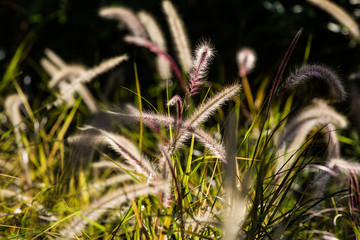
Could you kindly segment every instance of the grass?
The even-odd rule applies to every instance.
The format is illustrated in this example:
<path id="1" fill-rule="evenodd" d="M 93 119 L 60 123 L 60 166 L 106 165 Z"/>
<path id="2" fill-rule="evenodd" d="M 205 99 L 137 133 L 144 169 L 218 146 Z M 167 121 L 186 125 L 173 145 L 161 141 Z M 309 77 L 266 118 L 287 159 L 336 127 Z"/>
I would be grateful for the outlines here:
<path id="1" fill-rule="evenodd" d="M 292 40 L 288 38 L 289 46 L 274 80 L 268 74 L 260 74 L 261 84 L 256 91 L 252 84 L 252 76 L 245 71 L 246 62 L 238 62 L 242 75 L 234 80 L 219 79 L 226 84 L 215 83 L 216 76 L 206 72 L 211 67 L 212 47 L 208 41 L 202 42 L 193 57 L 188 55 L 188 49 L 180 54 L 177 60 L 163 48 L 143 36 L 126 36 L 125 41 L 146 48 L 136 54 L 147 54 L 147 49 L 166 60 L 165 67 L 175 72 L 174 83 L 167 79 L 161 79 L 159 65 L 152 64 L 154 55 L 147 56 L 155 73 L 147 76 L 146 81 L 162 82 L 154 89 L 147 89 L 145 81 L 140 74 L 142 66 L 129 55 L 135 86 L 125 86 L 114 94 L 116 100 L 121 90 L 134 99 L 134 106 L 121 104 L 119 111 L 94 96 L 99 113 L 93 113 L 80 91 L 91 87 L 93 78 L 109 70 L 129 66 L 124 64 L 125 56 L 104 61 L 92 68 L 76 68 L 48 50 L 42 75 L 47 83 L 55 79 L 59 80 L 57 87 L 48 86 L 49 97 L 42 99 L 27 99 L 19 83 L 22 74 L 20 62 L 28 57 L 26 50 L 30 46 L 34 31 L 21 43 L 4 75 L 0 91 L 13 94 L 10 102 L 2 97 L 2 115 L 0 165 L 0 238 L 8 239 L 230 239 L 360 239 L 360 191 L 358 183 L 359 163 L 345 159 L 343 152 L 356 147 L 357 140 L 355 131 L 342 131 L 349 123 L 345 116 L 330 106 L 332 102 L 342 100 L 345 94 L 338 76 L 331 69 L 318 65 L 307 65 L 300 68 L 281 82 L 301 31 Z M 300 88 L 314 78 L 324 80 L 341 95 L 337 100 L 329 89 L 328 99 L 315 100 L 307 107 L 299 106 L 293 85 Z M 176 51 L 189 44 L 182 21 L 176 13 L 169 16 L 171 35 L 179 36 Z M 132 24 L 131 20 L 139 17 L 127 8 L 118 19 L 127 18 L 126 24 Z M 311 46 L 312 34 L 305 50 L 303 62 L 307 62 Z M 163 7 L 175 11 L 170 1 L 164 1 Z M 189 71 L 184 68 L 190 58 L 194 63 Z M 129 30 L 142 26 L 137 22 Z M 244 83 L 243 93 L 238 82 Z M 155 94 L 149 99 L 146 94 Z M 96 119 L 89 123 L 90 116 Z M 181 67 L 176 64 L 182 61 Z"/>

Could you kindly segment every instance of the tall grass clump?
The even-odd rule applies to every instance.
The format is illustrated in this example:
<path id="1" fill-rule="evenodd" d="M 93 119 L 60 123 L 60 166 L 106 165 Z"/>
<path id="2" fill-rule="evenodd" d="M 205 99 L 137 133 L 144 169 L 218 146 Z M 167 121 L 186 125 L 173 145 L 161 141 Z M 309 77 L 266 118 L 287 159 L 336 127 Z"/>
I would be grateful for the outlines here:
<path id="1" fill-rule="evenodd" d="M 271 73 L 257 73 L 256 68 L 259 61 L 255 48 L 243 47 L 234 51 L 234 66 L 238 66 L 232 79 L 219 79 L 211 69 L 216 63 L 216 42 L 201 39 L 192 54 L 190 41 L 179 13 L 170 1 L 164 0 L 161 5 L 168 28 L 162 29 L 161 20 L 142 10 L 137 13 L 128 7 L 112 6 L 99 8 L 98 14 L 101 18 L 119 21 L 119 27 L 128 29 L 126 35 L 120 38 L 128 48 L 106 60 L 97 59 L 92 67 L 66 62 L 52 50 L 46 48 L 37 63 L 29 59 L 46 84 L 41 85 L 46 97 L 40 100 L 25 94 L 19 80 L 22 73 L 20 64 L 6 73 L 8 93 L 2 98 L 1 128 L 0 179 L 1 186 L 0 237 L 4 239 L 224 239 L 360 239 L 360 195 L 359 182 L 360 163 L 349 155 L 349 150 L 357 142 L 346 135 L 351 132 L 352 123 L 347 117 L 346 105 L 353 100 L 343 77 L 325 64 L 305 64 L 291 71 L 291 61 L 303 61 L 292 58 L 294 53 L 301 50 L 302 29 L 285 40 L 289 47 L 277 56 L 279 61 Z M 117 71 L 132 81 L 129 85 L 113 91 L 118 95 L 131 96 L 118 102 L 115 96 L 105 99 L 101 93 L 104 80 Z M 351 29 L 353 37 L 357 38 L 357 24 L 338 6 L 328 1 L 308 1 L 327 11 L 338 12 L 337 19 Z M 305 88 L 316 90 L 303 97 L 298 94 Z M 317 93 L 316 85 L 321 85 L 322 93 Z M 19 62 L 19 56 L 15 54 L 13 62 Z M 255 86 L 255 79 L 260 79 L 261 85 Z M 157 88 L 151 88 L 149 82 L 155 82 Z M 169 38 L 173 44 L 166 43 Z"/>

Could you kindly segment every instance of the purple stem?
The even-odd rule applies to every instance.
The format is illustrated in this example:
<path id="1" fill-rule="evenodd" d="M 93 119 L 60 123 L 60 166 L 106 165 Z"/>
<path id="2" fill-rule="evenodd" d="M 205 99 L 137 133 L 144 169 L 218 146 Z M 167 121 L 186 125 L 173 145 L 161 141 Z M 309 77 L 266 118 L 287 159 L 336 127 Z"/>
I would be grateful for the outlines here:
<path id="1" fill-rule="evenodd" d="M 349 197 L 350 205 L 352 212 L 355 225 L 357 225 L 357 223 L 359 220 L 359 216 L 360 210 L 359 212 L 360 204 L 360 197 L 359 186 L 356 175 L 353 171 L 352 173 L 351 171 L 350 176 Z"/>
<path id="2" fill-rule="evenodd" d="M 182 99 L 177 95 L 175 95 L 169 102 L 169 103 L 174 101 L 176 105 L 177 115 L 177 120 L 178 122 L 182 120 L 182 114 L 183 108 Z M 173 103 L 170 105 L 174 105 Z"/>
<path id="3" fill-rule="evenodd" d="M 286 52 L 283 58 L 281 63 L 274 81 L 274 83 L 271 90 L 268 103 L 268 110 L 276 89 L 277 89 L 283 74 L 287 64 L 290 58 L 298 40 L 302 32 L 302 29 L 300 29 L 297 33 Z"/>
<path id="4" fill-rule="evenodd" d="M 152 42 L 148 40 L 138 37 L 127 35 L 124 39 L 124 41 L 140 46 L 147 48 L 149 50 L 157 55 L 162 57 L 167 60 L 170 64 L 172 68 L 180 83 L 186 92 L 186 93 L 190 93 L 186 85 L 179 67 L 178 66 L 173 58 L 168 54 L 164 51 L 162 50 L 156 45 Z"/>

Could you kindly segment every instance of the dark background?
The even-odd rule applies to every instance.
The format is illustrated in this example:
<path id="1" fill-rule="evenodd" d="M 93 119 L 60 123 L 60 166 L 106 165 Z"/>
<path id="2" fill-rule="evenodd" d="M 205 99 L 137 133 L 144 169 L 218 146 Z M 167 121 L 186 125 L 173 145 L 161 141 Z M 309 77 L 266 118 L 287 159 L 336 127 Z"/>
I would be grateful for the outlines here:
<path id="1" fill-rule="evenodd" d="M 219 74 L 225 77 L 226 81 L 230 82 L 237 77 L 237 67 L 235 59 L 236 50 L 243 46 L 250 46 L 257 52 L 258 58 L 255 70 L 250 77 L 254 79 L 251 84 L 253 88 L 257 87 L 262 78 L 256 78 L 265 74 L 274 76 L 284 53 L 298 30 L 303 27 L 303 33 L 290 61 L 288 70 L 302 64 L 306 45 L 308 38 L 312 34 L 312 42 L 309 62 L 326 64 L 337 70 L 339 74 L 345 78 L 351 73 L 360 70 L 360 48 L 354 45 L 348 35 L 329 31 L 327 25 L 330 21 L 337 23 L 331 16 L 305 1 L 301 0 L 266 1 L 262 0 L 182 0 L 173 2 L 183 19 L 193 47 L 203 37 L 210 39 L 215 46 L 217 53 L 216 58 L 211 68 L 211 72 L 214 82 Z M 139 72 L 144 71 L 143 75 L 148 76 L 151 66 L 146 65 L 146 53 L 138 48 L 124 43 L 122 39 L 127 30 L 118 30 L 116 21 L 101 19 L 97 13 L 98 9 L 105 6 L 116 5 L 129 7 L 136 12 L 140 10 L 145 10 L 153 15 L 160 24 L 168 39 L 169 53 L 173 55 L 172 44 L 165 17 L 161 9 L 161 0 L 114 1 L 76 0 L 72 1 L 60 0 L 28 0 L 24 1 L 0 1 L 0 50 L 2 55 L 0 63 L 0 72 L 4 72 L 7 66 L 20 43 L 31 30 L 36 29 L 36 36 L 27 49 L 29 50 L 28 57 L 21 63 L 22 77 L 31 76 L 32 80 L 30 86 L 23 86 L 29 95 L 37 95 L 42 92 L 36 88 L 46 88 L 44 81 L 40 79 L 41 72 L 36 68 L 45 48 L 52 49 L 68 62 L 78 62 L 90 66 L 97 64 L 103 59 L 126 53 L 139 62 Z M 344 7 L 349 13 L 353 13 L 360 5 L 351 5 L 348 0 L 338 0 L 333 1 Z M 131 74 L 124 80 L 126 84 L 135 83 Z M 300 8 L 302 11 L 293 11 Z"/>

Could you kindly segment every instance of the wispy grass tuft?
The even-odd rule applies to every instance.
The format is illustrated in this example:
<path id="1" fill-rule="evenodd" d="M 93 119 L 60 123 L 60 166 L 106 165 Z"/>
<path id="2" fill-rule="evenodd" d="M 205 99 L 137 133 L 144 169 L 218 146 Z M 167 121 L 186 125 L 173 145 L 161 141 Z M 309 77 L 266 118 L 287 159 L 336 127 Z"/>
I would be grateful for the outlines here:
<path id="1" fill-rule="evenodd" d="M 283 87 L 285 89 L 293 88 L 293 87 L 304 83 L 314 79 L 318 79 L 326 82 L 336 93 L 340 101 L 344 101 L 346 98 L 346 93 L 341 80 L 337 74 L 329 68 L 325 66 L 319 65 L 306 65 L 302 67 L 297 69 L 292 73 L 290 75 L 284 82 Z"/>
<path id="2" fill-rule="evenodd" d="M 162 50 L 162 51 L 167 52 L 167 49 L 165 37 L 161 29 L 155 19 L 148 13 L 144 11 L 139 11 L 138 16 L 140 20 L 144 26 L 147 31 L 150 40 Z M 156 64 L 159 74 L 162 79 L 166 80 L 172 77 L 171 72 L 171 67 L 169 62 L 165 59 L 159 56 L 158 56 L 156 60 Z"/>
<path id="3" fill-rule="evenodd" d="M 85 126 L 82 130 L 93 130 L 97 131 L 101 135 L 93 136 L 93 141 L 96 143 L 106 143 L 116 152 L 126 159 L 129 164 L 133 167 L 135 171 L 146 176 L 150 180 L 154 178 L 156 174 L 152 167 L 146 159 L 141 155 L 136 147 L 131 141 L 120 135 L 107 132 L 106 131 L 89 126 Z M 91 136 L 84 136 L 84 137 L 88 138 Z"/>
<path id="4" fill-rule="evenodd" d="M 54 103 L 54 105 L 60 105 L 64 101 L 71 106 L 74 104 L 74 93 L 77 92 L 80 94 L 86 104 L 92 113 L 96 113 L 100 111 L 92 95 L 89 91 L 84 84 L 90 81 L 97 76 L 113 68 L 118 65 L 122 62 L 128 59 L 127 55 L 124 55 L 106 60 L 100 63 L 100 65 L 94 67 L 89 69 L 79 65 L 69 65 L 65 63 L 62 59 L 51 50 L 47 49 L 45 53 L 48 59 L 45 58 L 41 59 L 41 64 L 51 77 L 51 79 L 48 85 L 51 89 L 52 88 L 56 87 L 60 89 L 60 95 L 58 99 Z"/>
<path id="5" fill-rule="evenodd" d="M 213 114 L 215 110 L 231 99 L 239 94 L 241 87 L 239 84 L 234 84 L 234 85 L 226 87 L 220 92 L 206 101 L 206 102 L 196 109 L 186 121 L 185 120 L 186 125 L 193 126 L 191 127 L 196 127 L 203 122 L 206 121 L 207 118 Z"/>
<path id="6" fill-rule="evenodd" d="M 166 15 L 170 30 L 177 52 L 178 59 L 182 67 L 185 72 L 189 72 L 193 66 L 192 61 L 191 53 L 191 49 L 187 34 L 184 25 L 175 8 L 171 2 L 167 0 L 162 2 L 163 11 Z"/>
<path id="7" fill-rule="evenodd" d="M 340 148 L 337 137 L 335 127 L 339 128 L 343 128 L 347 127 L 348 123 L 344 116 L 343 116 L 330 107 L 322 100 L 316 100 L 313 105 L 306 108 L 289 122 L 286 127 L 279 140 L 280 147 L 279 156 L 277 163 L 277 171 L 281 168 L 286 169 L 294 160 L 296 155 L 301 152 L 300 150 L 310 132 L 316 128 L 324 128 L 325 132 L 329 136 L 328 139 L 329 159 L 340 156 Z"/>
<path id="8" fill-rule="evenodd" d="M 49 77 L 45 76 L 33 59 L 20 59 L 28 55 L 24 44 L 15 55 L 4 75 L 5 83 L 0 87 L 3 92 L 11 81 L 18 94 L 0 98 L 4 106 L 0 118 L 2 123 L 0 149 L 0 239 L 7 239 L 192 239 L 196 240 L 205 239 L 360 239 L 360 192 L 359 185 L 360 165 L 357 160 L 358 139 L 344 113 L 328 105 L 331 101 L 314 99 L 312 104 L 302 109 L 297 108 L 297 94 L 289 94 L 278 99 L 275 95 L 302 31 L 298 31 L 286 52 L 270 89 L 267 88 L 271 78 L 270 74 L 255 71 L 249 75 L 254 66 L 256 49 L 242 48 L 232 65 L 240 68 L 231 72 L 235 79 L 226 79 L 221 73 L 219 82 L 206 83 L 210 85 L 205 94 L 198 94 L 207 76 L 214 50 L 209 42 L 201 42 L 192 59 L 189 42 L 181 18 L 170 1 L 163 1 L 162 5 L 170 27 L 181 68 L 169 54 L 163 33 L 153 17 L 144 11 L 137 13 L 122 7 L 102 8 L 98 14 L 106 18 L 116 19 L 131 31 L 125 38 L 126 42 L 147 48 L 156 54 L 156 71 L 149 73 L 143 62 L 134 62 L 135 78 L 128 78 L 126 69 L 117 72 L 130 86 L 113 89 L 114 96 L 107 94 L 105 103 L 96 96 L 102 96 L 101 82 L 96 82 L 94 97 L 88 89 L 94 78 L 127 60 L 128 56 L 124 55 L 106 60 L 91 68 L 81 65 L 69 64 L 51 50 L 45 50 L 45 57 L 39 61 Z M 310 79 L 321 79 L 320 84 L 329 85 L 342 101 L 346 95 L 341 79 L 324 65 L 307 65 L 293 72 L 283 85 L 288 92 Z M 29 63 L 47 84 L 40 84 L 39 91 L 46 90 L 46 94 L 56 93 L 45 99 L 30 93 L 26 99 L 20 80 L 22 75 L 20 62 Z M 172 84 L 170 70 L 179 81 L 184 93 L 180 95 L 176 84 Z M 311 44 L 309 38 L 304 60 L 306 63 Z M 239 76 L 244 86 L 245 97 L 240 92 Z M 166 90 L 157 82 L 159 75 L 166 85 Z M 129 100 L 130 93 L 133 100 L 140 103 L 138 109 Z M 83 110 L 82 99 L 93 114 Z M 229 65 L 219 64 L 228 72 Z M 260 63 L 257 71 L 266 64 Z M 249 83 L 248 76 L 255 80 Z"/>
<path id="9" fill-rule="evenodd" d="M 306 0 L 309 2 L 322 9 L 336 19 L 342 24 L 346 26 L 349 30 L 352 36 L 359 40 L 360 38 L 360 30 L 359 26 L 352 16 L 348 13 L 342 8 L 338 5 L 330 1 L 326 0 Z"/>
<path id="10" fill-rule="evenodd" d="M 122 26 L 121 23 L 125 23 L 127 28 L 128 28 L 133 35 L 139 37 L 143 38 L 147 38 L 148 36 L 146 31 L 139 19 L 133 11 L 127 8 L 123 7 L 106 7 L 99 10 L 99 15 L 104 18 L 109 19 L 114 19 L 119 21 L 119 26 Z"/>
<path id="11" fill-rule="evenodd" d="M 194 52 L 194 61 L 192 70 L 190 73 L 189 77 L 189 81 L 190 95 L 195 95 L 201 90 L 199 89 L 203 83 L 203 79 L 207 76 L 209 65 L 214 55 L 214 50 L 210 42 L 208 41 L 204 41 L 198 45 Z"/>
<path id="12" fill-rule="evenodd" d="M 18 94 L 12 94 L 7 97 L 4 104 L 6 113 L 8 116 L 14 128 L 13 129 L 15 137 L 15 142 L 17 146 L 18 151 L 18 155 L 20 159 L 21 166 L 23 169 L 25 177 L 25 182 L 28 187 L 32 186 L 32 182 L 30 174 L 29 161 L 29 157 L 27 152 L 25 149 L 22 137 L 21 128 L 25 128 L 22 124 L 23 117 L 22 119 L 22 117 L 20 108 L 23 104 L 23 102 L 21 98 Z"/>
<path id="13" fill-rule="evenodd" d="M 247 47 L 243 47 L 237 51 L 236 58 L 238 66 L 239 72 L 239 76 L 242 77 L 243 77 L 251 73 L 251 72 L 254 68 L 257 60 L 257 56 L 254 50 L 252 49 Z"/>

